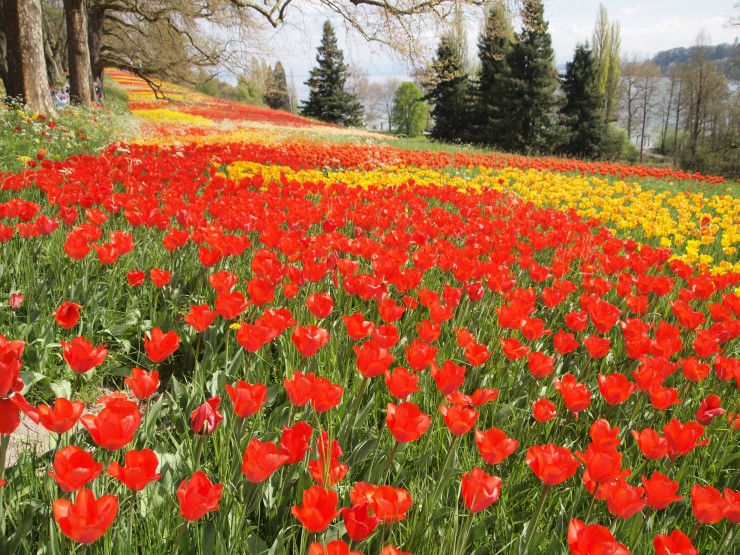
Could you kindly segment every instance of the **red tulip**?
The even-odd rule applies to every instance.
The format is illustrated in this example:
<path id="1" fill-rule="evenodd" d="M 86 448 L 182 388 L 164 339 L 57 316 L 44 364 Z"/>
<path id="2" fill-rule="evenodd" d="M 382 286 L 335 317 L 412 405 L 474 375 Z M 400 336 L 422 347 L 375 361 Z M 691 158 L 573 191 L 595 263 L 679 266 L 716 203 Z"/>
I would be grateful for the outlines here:
<path id="1" fill-rule="evenodd" d="M 191 426 L 195 434 L 204 435 L 213 433 L 217 427 L 219 423 L 223 421 L 223 417 L 218 410 L 221 399 L 219 396 L 215 396 L 204 403 L 191 412 Z"/>
<path id="2" fill-rule="evenodd" d="M 406 357 L 407 362 L 410 369 L 415 371 L 420 372 L 427 368 L 433 361 L 438 351 L 436 347 L 420 341 L 415 338 L 411 343 L 405 347 Z"/>
<path id="3" fill-rule="evenodd" d="M 170 331 L 165 333 L 159 328 L 154 328 L 144 337 L 144 346 L 148 356 L 154 363 L 159 363 L 165 360 L 179 348 L 180 340 L 179 335 L 174 331 Z"/>
<path id="4" fill-rule="evenodd" d="M 554 357 L 545 355 L 544 353 L 537 351 L 527 353 L 528 368 L 534 377 L 539 378 L 543 378 L 554 372 Z"/>
<path id="5" fill-rule="evenodd" d="M 140 400 L 144 400 L 150 397 L 158 388 L 160 384 L 159 377 L 159 372 L 156 370 L 148 372 L 140 368 L 132 368 L 131 376 L 123 379 L 124 381 L 131 390 L 135 397 Z"/>
<path id="6" fill-rule="evenodd" d="M 302 507 L 293 505 L 291 512 L 309 532 L 319 533 L 325 531 L 329 525 L 341 512 L 336 509 L 338 501 L 338 496 L 336 492 L 332 490 L 328 490 L 320 486 L 314 485 L 303 492 Z"/>
<path id="7" fill-rule="evenodd" d="M 135 403 L 123 398 L 116 398 L 109 401 L 100 413 L 96 415 L 86 414 L 81 417 L 80 421 L 90 434 L 97 445 L 109 450 L 117 450 L 130 443 L 142 419 L 142 415 Z"/>
<path id="8" fill-rule="evenodd" d="M 163 270 L 156 268 L 152 268 L 149 273 L 151 279 L 155 286 L 159 287 L 163 287 L 169 284 L 171 280 L 171 272 Z"/>
<path id="9" fill-rule="evenodd" d="M 591 402 L 591 394 L 584 384 L 578 383 L 572 374 L 565 374 L 562 380 L 556 377 L 552 380 L 555 388 L 562 396 L 565 404 L 567 408 L 577 415 L 577 413 L 589 407 Z"/>
<path id="10" fill-rule="evenodd" d="M 225 271 L 219 271 L 209 275 L 208 280 L 209 285 L 218 293 L 222 292 L 227 293 L 231 291 L 236 286 L 239 281 L 239 277 L 231 272 Z"/>
<path id="11" fill-rule="evenodd" d="M 430 417 L 420 411 L 418 405 L 410 402 L 405 402 L 397 405 L 390 403 L 387 404 L 387 408 L 386 423 L 394 438 L 400 442 L 410 442 L 415 441 L 426 431 L 430 424 Z"/>
<path id="12" fill-rule="evenodd" d="M 316 326 L 296 326 L 291 337 L 292 341 L 296 346 L 301 355 L 308 357 L 314 356 L 319 350 L 329 342 L 329 334 L 327 330 Z"/>
<path id="13" fill-rule="evenodd" d="M 84 403 L 77 401 L 72 402 L 63 398 L 57 398 L 54 402 L 53 406 L 43 404 L 34 409 L 35 415 L 27 414 L 31 419 L 43 425 L 43 427 L 51 432 L 60 434 L 68 431 L 73 428 L 78 421 L 85 407 Z"/>
<path id="14" fill-rule="evenodd" d="M 411 552 L 403 552 L 396 547 L 392 545 L 388 545 L 383 548 L 378 555 L 411 555 Z"/>
<path id="15" fill-rule="evenodd" d="M 230 320 L 234 319 L 247 309 L 250 303 L 250 302 L 246 300 L 244 294 L 239 291 L 235 291 L 233 292 L 221 292 L 217 294 L 215 305 L 216 312 L 222 316 L 226 320 Z"/>
<path id="16" fill-rule="evenodd" d="M 125 455 L 125 462 L 123 466 L 116 461 L 113 461 L 108 468 L 107 473 L 114 478 L 120 481 L 129 489 L 136 491 L 141 491 L 151 482 L 159 479 L 162 475 L 156 472 L 159 464 L 159 461 L 155 452 L 149 449 L 143 449 L 139 451 L 135 450 L 128 450 Z"/>
<path id="17" fill-rule="evenodd" d="M 235 387 L 229 384 L 225 384 L 225 389 L 232 401 L 234 409 L 234 413 L 241 418 L 247 418 L 257 413 L 266 402 L 267 394 L 267 387 L 263 384 L 257 383 L 253 385 L 245 381 L 238 381 Z"/>
<path id="18" fill-rule="evenodd" d="M 345 542 L 341 540 L 335 540 L 328 543 L 325 547 L 317 542 L 311 544 L 308 551 L 308 555 L 362 555 L 362 552 L 350 551 L 349 545 Z"/>
<path id="19" fill-rule="evenodd" d="M 606 419 L 597 419 L 592 424 L 589 430 L 590 437 L 594 445 L 601 447 L 610 447 L 615 448 L 619 446 L 620 442 L 618 435 L 620 428 L 618 427 L 611 427 Z"/>
<path id="20" fill-rule="evenodd" d="M 365 321 L 361 313 L 354 313 L 350 316 L 342 316 L 343 321 L 344 320 L 348 335 L 352 340 L 357 341 L 363 339 L 371 334 L 375 326 L 372 322 Z"/>
<path id="21" fill-rule="evenodd" d="M 626 401 L 635 390 L 637 386 L 629 381 L 627 377 L 619 373 L 615 373 L 608 375 L 598 374 L 598 386 L 600 391 L 606 402 L 610 405 L 617 405 Z"/>
<path id="22" fill-rule="evenodd" d="M 385 370 L 385 381 L 389 391 L 390 395 L 398 399 L 405 399 L 420 389 L 419 383 L 419 377 L 403 367 L 397 367 L 391 372 Z"/>
<path id="23" fill-rule="evenodd" d="M 369 340 L 361 346 L 353 346 L 357 359 L 356 363 L 359 371 L 364 377 L 372 378 L 385 373 L 396 358 L 391 354 L 389 349 L 383 347 L 373 340 Z"/>
<path id="24" fill-rule="evenodd" d="M 383 522 L 388 523 L 404 520 L 407 518 L 407 512 L 413 503 L 409 492 L 402 488 L 395 488 L 385 485 L 376 488 L 371 501 L 371 507 L 376 516 Z"/>
<path id="25" fill-rule="evenodd" d="M 734 491 L 728 488 L 723 491 L 723 498 L 725 502 L 725 506 L 723 514 L 724 518 L 733 523 L 736 524 L 740 523 L 740 492 Z"/>
<path id="26" fill-rule="evenodd" d="M 70 329 L 76 325 L 80 317 L 80 310 L 82 306 L 72 302 L 68 301 L 61 304 L 57 309 L 55 313 L 55 319 L 58 325 L 65 329 Z"/>
<path id="27" fill-rule="evenodd" d="M 622 455 L 612 447 L 607 447 L 591 444 L 584 453 L 577 451 L 575 456 L 585 464 L 591 479 L 598 483 L 610 482 L 619 476 L 621 471 Z"/>
<path id="28" fill-rule="evenodd" d="M 308 296 L 306 301 L 306 305 L 310 312 L 318 319 L 323 319 L 329 316 L 334 307 L 333 301 L 331 295 L 328 293 L 315 293 Z"/>
<path id="29" fill-rule="evenodd" d="M 536 445 L 529 448 L 526 455 L 526 463 L 538 478 L 542 480 L 546 485 L 556 485 L 566 480 L 574 475 L 579 466 L 578 462 L 573 456 L 569 449 L 552 444 L 545 445 Z"/>
<path id="30" fill-rule="evenodd" d="M 653 540 L 653 545 L 657 555 L 699 555 L 698 551 L 692 544 L 690 538 L 676 528 L 670 535 L 657 534 Z"/>
<path id="31" fill-rule="evenodd" d="M 105 495 L 96 500 L 92 491 L 88 489 L 83 489 L 77 495 L 75 503 L 65 499 L 54 500 L 53 509 L 54 517 L 61 531 L 72 540 L 86 545 L 94 542 L 103 535 L 114 521 L 118 510 L 118 498 L 114 495 Z"/>
<path id="32" fill-rule="evenodd" d="M 80 373 L 84 373 L 102 364 L 108 353 L 105 345 L 100 345 L 96 347 L 84 337 L 77 337 L 70 343 L 63 341 L 59 341 L 63 348 L 63 357 L 73 371 Z"/>
<path id="33" fill-rule="evenodd" d="M 506 434 L 498 428 L 493 427 L 484 432 L 476 430 L 475 434 L 475 442 L 482 458 L 489 464 L 493 465 L 498 464 L 504 460 L 515 451 L 520 443 L 515 439 L 507 438 Z"/>
<path id="34" fill-rule="evenodd" d="M 309 443 L 313 428 L 307 423 L 303 421 L 299 421 L 292 427 L 284 427 L 281 436 L 279 453 L 288 457 L 284 464 L 292 464 L 302 461 L 309 448 Z"/>
<path id="35" fill-rule="evenodd" d="M 533 404 L 533 415 L 536 420 L 540 422 L 544 422 L 548 421 L 556 416 L 556 408 L 554 404 L 546 398 L 541 398 Z"/>
<path id="36" fill-rule="evenodd" d="M 440 392 L 446 395 L 459 388 L 464 383 L 466 370 L 464 365 L 459 366 L 448 360 L 440 367 L 437 366 L 436 362 L 432 362 L 431 367 L 431 374 Z"/>
<path id="37" fill-rule="evenodd" d="M 193 474 L 191 478 L 182 482 L 178 488 L 176 493 L 180 508 L 180 513 L 187 521 L 196 521 L 203 517 L 207 513 L 217 510 L 222 494 L 223 485 L 219 484 L 213 485 L 203 471 L 198 471 Z"/>
<path id="38" fill-rule="evenodd" d="M 347 533 L 353 541 L 358 542 L 362 541 L 368 537 L 377 527 L 380 521 L 378 517 L 370 513 L 370 503 L 363 503 L 352 506 L 352 508 L 343 508 L 342 515 Z"/>
<path id="39" fill-rule="evenodd" d="M 271 442 L 262 442 L 254 437 L 249 443 L 245 451 L 241 468 L 242 472 L 249 481 L 257 483 L 264 481 L 268 478 L 281 466 L 290 459 L 287 455 L 278 454 L 277 446 Z"/>
<path id="40" fill-rule="evenodd" d="M 137 287 L 143 285 L 145 278 L 145 273 L 142 271 L 133 269 L 127 272 L 127 281 L 129 285 L 133 287 Z"/>
<path id="41" fill-rule="evenodd" d="M 656 431 L 650 428 L 646 428 L 640 432 L 633 430 L 631 432 L 644 456 L 652 460 L 656 460 L 668 455 L 669 450 L 668 443 L 665 437 L 660 436 Z"/>
<path id="42" fill-rule="evenodd" d="M 622 544 L 616 541 L 608 528 L 600 525 L 587 525 L 583 522 L 577 519 L 571 519 L 568 528 L 568 543 L 571 555 L 592 555 L 596 554 L 611 555 L 630 555 L 629 550 Z"/>
<path id="43" fill-rule="evenodd" d="M 715 394 L 710 394 L 702 401 L 695 415 L 697 421 L 701 424 L 706 426 L 710 424 L 715 417 L 720 416 L 726 412 L 725 409 L 721 408 L 721 398 Z"/>
<path id="44" fill-rule="evenodd" d="M 202 304 L 198 305 L 192 305 L 189 310 L 188 314 L 184 316 L 184 321 L 192 327 L 197 332 L 201 333 L 208 329 L 218 315 L 218 311 L 212 311 L 208 304 Z"/>
<path id="45" fill-rule="evenodd" d="M 96 463 L 92 455 L 88 452 L 74 445 L 70 445 L 61 449 L 55 454 L 53 467 L 55 471 L 48 474 L 55 480 L 62 490 L 69 492 L 76 491 L 97 477 L 103 470 L 103 463 Z"/>
<path id="46" fill-rule="evenodd" d="M 290 401 L 294 405 L 298 407 L 304 406 L 310 401 L 313 392 L 315 377 L 314 373 L 310 371 L 307 375 L 303 375 L 300 371 L 295 371 L 291 377 L 285 379 L 283 383 Z"/>
<path id="47" fill-rule="evenodd" d="M 478 418 L 479 413 L 470 407 L 462 405 L 457 405 L 450 407 L 446 405 L 440 405 L 439 409 L 443 416 L 444 421 L 451 433 L 457 436 L 462 435 L 470 431 L 473 427 Z"/>
<path id="48" fill-rule="evenodd" d="M 469 364 L 474 367 L 482 366 L 491 356 L 491 352 L 485 344 L 482 344 L 472 341 L 466 345 L 464 349 L 464 356 Z"/>
<path id="49" fill-rule="evenodd" d="M 611 514 L 625 520 L 643 509 L 646 503 L 644 496 L 644 488 L 640 486 L 634 487 L 629 485 L 622 476 L 613 483 L 605 486 L 605 497 L 608 509 Z"/>
<path id="50" fill-rule="evenodd" d="M 695 518 L 700 522 L 706 524 L 715 524 L 723 519 L 726 502 L 722 495 L 716 488 L 709 486 L 701 486 L 697 484 L 693 486 L 690 491 L 692 510 Z"/>
<path id="51" fill-rule="evenodd" d="M 709 444 L 709 439 L 697 442 L 698 438 L 704 433 L 704 427 L 698 423 L 692 421 L 685 423 L 681 423 L 677 418 L 673 418 L 670 422 L 663 427 L 663 431 L 668 445 L 670 458 L 674 459 L 678 456 L 684 456 L 697 447 Z"/>
<path id="52" fill-rule="evenodd" d="M 649 480 L 643 475 L 641 479 L 645 490 L 647 504 L 656 511 L 662 509 L 674 502 L 679 501 L 684 497 L 675 495 L 679 487 L 679 483 L 675 481 L 655 470 Z"/>
<path id="53" fill-rule="evenodd" d="M 463 474 L 461 481 L 461 491 L 464 504 L 471 512 L 475 513 L 483 511 L 498 500 L 501 488 L 502 482 L 499 477 L 489 475 L 479 468 L 475 467 L 468 473 Z"/>
<path id="54" fill-rule="evenodd" d="M 331 383 L 328 379 L 321 377 L 316 377 L 313 383 L 313 387 L 311 395 L 311 403 L 314 409 L 319 413 L 327 412 L 338 405 L 341 401 L 344 389 L 341 385 Z"/>

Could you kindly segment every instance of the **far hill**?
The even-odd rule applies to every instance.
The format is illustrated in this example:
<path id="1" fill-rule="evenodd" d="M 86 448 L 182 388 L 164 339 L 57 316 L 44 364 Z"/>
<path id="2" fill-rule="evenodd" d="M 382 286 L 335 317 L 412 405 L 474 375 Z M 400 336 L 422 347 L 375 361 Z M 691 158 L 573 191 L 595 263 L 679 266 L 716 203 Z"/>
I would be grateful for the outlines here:
<path id="1" fill-rule="evenodd" d="M 680 47 L 659 52 L 651 59 L 665 71 L 672 63 L 682 64 L 687 62 L 702 49 L 706 49 L 706 55 L 707 59 L 714 62 L 726 78 L 732 80 L 740 80 L 740 45 L 737 41 L 733 44 L 726 43 L 713 46 L 693 46 L 688 48 Z"/>

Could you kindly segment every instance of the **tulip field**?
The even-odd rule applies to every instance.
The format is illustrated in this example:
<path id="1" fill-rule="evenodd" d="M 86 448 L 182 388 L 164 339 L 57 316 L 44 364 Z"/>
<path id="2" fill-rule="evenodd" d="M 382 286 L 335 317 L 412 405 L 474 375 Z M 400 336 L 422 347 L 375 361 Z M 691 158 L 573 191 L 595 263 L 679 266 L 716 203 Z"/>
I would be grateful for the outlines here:
<path id="1" fill-rule="evenodd" d="M 434 555 L 438 554 L 713 555 L 740 553 L 740 187 L 723 179 L 656 168 L 488 153 L 405 150 L 365 132 L 322 125 L 290 114 L 218 101 L 170 85 L 161 101 L 131 74 L 108 72 L 125 89 L 138 126 L 135 136 L 99 150 L 56 160 L 45 146 L 18 171 L 0 176 L 0 553 L 79 554 L 181 553 L 186 554 Z M 51 127 L 39 140 L 54 141 L 52 119 L 25 113 L 19 126 Z M 44 441 L 30 440 L 27 429 L 43 430 Z"/>

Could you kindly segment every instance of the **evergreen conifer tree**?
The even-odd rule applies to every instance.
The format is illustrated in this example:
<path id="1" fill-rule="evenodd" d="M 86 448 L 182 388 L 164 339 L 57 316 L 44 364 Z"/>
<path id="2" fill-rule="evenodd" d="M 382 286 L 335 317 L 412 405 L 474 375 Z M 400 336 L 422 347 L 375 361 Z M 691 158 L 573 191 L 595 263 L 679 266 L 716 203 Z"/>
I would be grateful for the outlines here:
<path id="1" fill-rule="evenodd" d="M 276 64 L 269 81 L 265 97 L 265 101 L 270 108 L 279 110 L 290 111 L 290 100 L 288 90 L 287 78 L 283 66 L 279 60 Z"/>
<path id="2" fill-rule="evenodd" d="M 304 103 L 301 109 L 302 115 L 315 118 L 328 123 L 350 126 L 362 126 L 363 106 L 355 96 L 345 89 L 348 67 L 344 64 L 343 53 L 338 47 L 335 33 L 331 24 L 328 20 L 324 23 L 322 39 L 316 59 L 319 65 L 310 71 L 309 78 L 306 83 L 310 89 L 308 100 Z"/>
<path id="3" fill-rule="evenodd" d="M 433 139 L 446 142 L 460 142 L 469 138 L 469 110 L 470 106 L 468 77 L 463 68 L 459 52 L 453 35 L 446 35 L 442 37 L 432 69 L 433 73 L 432 82 L 428 84 L 429 92 L 426 97 L 433 106 L 431 113 L 434 120 L 434 125 L 430 133 Z"/>
<path id="4" fill-rule="evenodd" d="M 587 45 L 577 45 L 573 60 L 566 65 L 566 73 L 562 83 L 562 88 L 565 94 L 565 103 L 561 110 L 562 122 L 567 131 L 567 141 L 561 150 L 566 154 L 586 158 L 597 158 L 602 154 L 603 140 L 603 95 L 599 89 L 597 64 L 592 52 Z"/>
<path id="5" fill-rule="evenodd" d="M 501 146 L 500 140 L 509 124 L 508 116 L 502 109 L 501 100 L 506 93 L 505 87 L 511 77 L 507 58 L 510 54 L 514 38 L 509 15 L 501 2 L 495 2 L 487 12 L 484 27 L 478 42 L 480 69 L 475 98 L 476 128 L 475 142 L 492 146 Z"/>
<path id="6" fill-rule="evenodd" d="M 554 55 L 547 23 L 544 19 L 544 8 L 541 0 L 525 0 L 522 12 L 523 27 L 514 44 L 508 59 L 511 75 L 505 87 L 506 92 L 502 100 L 502 112 L 508 116 L 512 126 L 502 139 L 502 147 L 508 150 L 530 153 L 544 153 L 552 150 L 553 138 L 555 129 L 553 119 L 556 100 L 554 94 L 557 84 L 557 76 L 554 66 Z"/>

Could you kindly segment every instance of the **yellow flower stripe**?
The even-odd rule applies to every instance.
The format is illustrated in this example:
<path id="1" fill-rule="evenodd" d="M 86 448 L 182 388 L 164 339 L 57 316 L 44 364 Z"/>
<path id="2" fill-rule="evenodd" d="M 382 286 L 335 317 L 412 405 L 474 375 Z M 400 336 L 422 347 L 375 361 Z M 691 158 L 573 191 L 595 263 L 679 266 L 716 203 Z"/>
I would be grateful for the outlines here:
<path id="1" fill-rule="evenodd" d="M 675 193 L 645 190 L 637 183 L 592 176 L 575 176 L 537 170 L 524 170 L 512 168 L 496 169 L 482 167 L 458 169 L 453 172 L 424 168 L 389 166 L 370 171 L 342 170 L 293 170 L 285 166 L 267 165 L 244 161 L 231 164 L 224 174 L 233 179 L 259 174 L 269 181 L 279 181 L 281 174 L 292 180 L 342 182 L 353 187 L 404 187 L 412 180 L 417 183 L 449 186 L 473 194 L 488 188 L 510 192 L 539 206 L 549 206 L 560 210 L 574 209 L 583 217 L 596 218 L 621 237 L 628 237 L 643 243 L 673 248 L 677 258 L 693 264 L 700 264 L 715 273 L 740 270 L 736 248 L 740 240 L 740 199 L 724 196 L 699 193 Z"/>

